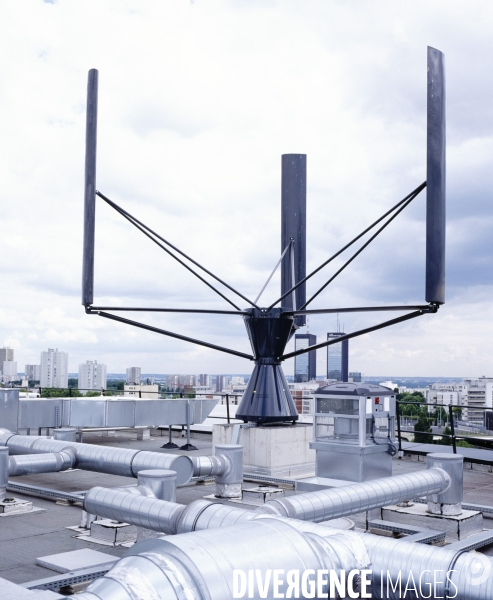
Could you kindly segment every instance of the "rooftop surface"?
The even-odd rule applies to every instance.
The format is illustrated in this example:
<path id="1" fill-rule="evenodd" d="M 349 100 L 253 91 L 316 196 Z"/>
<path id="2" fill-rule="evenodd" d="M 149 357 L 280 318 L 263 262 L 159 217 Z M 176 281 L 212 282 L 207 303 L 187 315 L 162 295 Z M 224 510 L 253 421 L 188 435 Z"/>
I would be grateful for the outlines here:
<path id="1" fill-rule="evenodd" d="M 60 503 L 47 499 L 24 495 L 17 492 L 8 492 L 9 496 L 30 501 L 44 512 L 0 517 L 0 577 L 15 583 L 23 583 L 56 575 L 54 571 L 36 564 L 36 558 L 59 553 L 87 548 L 120 557 L 126 553 L 127 548 L 96 544 L 76 538 L 76 532 L 66 528 L 80 525 L 82 511 L 80 506 Z M 11 478 L 11 481 L 69 492 L 78 492 L 96 486 L 110 487 L 135 484 L 135 479 L 89 472 L 75 469 L 63 472 Z M 153 430 L 150 440 L 137 441 L 133 432 L 118 432 L 113 436 L 91 433 L 84 434 L 84 443 L 131 448 L 191 456 L 212 454 L 212 436 L 207 434 L 194 434 L 191 442 L 197 447 L 198 451 L 166 450 L 160 448 L 167 440 L 167 435 L 160 436 L 160 432 Z M 464 503 L 493 505 L 493 474 L 490 466 L 466 463 L 464 471 Z M 177 502 L 186 504 L 214 493 L 213 481 L 203 484 L 191 483 L 177 489 Z M 411 459 L 393 459 L 393 474 L 397 475 L 427 468 L 422 456 Z M 350 517 L 358 527 L 364 527 L 364 514 Z M 493 519 L 484 519 L 484 528 L 493 529 Z M 181 445 L 187 442 L 185 438 L 178 439 L 175 431 L 173 440 Z M 493 545 L 481 551 L 493 557 Z M 244 487 L 256 487 L 259 483 L 246 481 Z M 287 488 L 284 494 L 289 495 L 295 492 Z M 242 504 L 247 509 L 256 507 Z"/>

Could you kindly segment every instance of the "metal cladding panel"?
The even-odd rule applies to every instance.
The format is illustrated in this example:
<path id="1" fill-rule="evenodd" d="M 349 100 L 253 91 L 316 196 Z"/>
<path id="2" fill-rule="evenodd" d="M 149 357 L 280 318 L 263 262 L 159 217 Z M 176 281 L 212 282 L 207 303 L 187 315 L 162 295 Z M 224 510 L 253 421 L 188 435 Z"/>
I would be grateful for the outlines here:
<path id="1" fill-rule="evenodd" d="M 106 406 L 107 402 L 104 400 L 84 400 L 79 399 L 71 401 L 70 427 L 106 427 Z"/>
<path id="2" fill-rule="evenodd" d="M 186 424 L 187 419 L 186 412 L 187 401 L 183 399 L 177 399 L 175 400 L 165 400 L 161 401 L 153 400 L 137 400 L 135 406 L 135 426 L 159 426 L 173 424 Z"/>
<path id="3" fill-rule="evenodd" d="M 60 423 L 62 427 L 69 427 L 70 425 L 70 414 L 71 404 L 71 400 L 70 398 L 68 399 L 61 399 L 61 423 Z"/>
<path id="4" fill-rule="evenodd" d="M 195 399 L 191 401 L 193 408 L 192 413 L 193 419 L 193 423 L 198 424 L 203 423 L 208 416 L 219 401 L 218 399 Z"/>
<path id="5" fill-rule="evenodd" d="M 262 423 L 288 421 L 294 421 L 298 419 L 298 414 L 280 364 L 256 364 L 246 390 L 237 409 L 236 418 L 246 421 Z"/>
<path id="6" fill-rule="evenodd" d="M 107 413 L 106 426 L 123 427 L 135 427 L 135 400 L 119 400 L 115 401 L 107 400 Z"/>
<path id="7" fill-rule="evenodd" d="M 45 427 L 55 427 L 62 424 L 62 408 L 63 404 L 61 399 L 21 399 L 19 402 L 19 429 Z M 58 418 L 57 416 L 58 409 Z"/>
<path id="8" fill-rule="evenodd" d="M 18 430 L 19 390 L 12 390 L 0 389 L 0 427 L 7 429 L 13 432 Z"/>
<path id="9" fill-rule="evenodd" d="M 93 303 L 94 269 L 95 210 L 96 174 L 97 119 L 98 85 L 98 73 L 97 69 L 91 69 L 88 74 L 86 121 L 86 144 L 84 202 L 84 235 L 83 258 L 82 287 L 82 305 L 89 305 Z"/>
<path id="10" fill-rule="evenodd" d="M 281 234 L 281 253 L 293 239 L 294 261 L 294 281 L 292 281 L 291 252 L 287 252 L 282 261 L 281 268 L 281 294 L 285 293 L 294 285 L 306 276 L 306 154 L 284 154 L 282 158 Z M 306 301 L 306 283 L 295 290 L 296 302 L 296 307 L 293 307 L 292 294 L 282 300 L 282 307 L 300 309 Z M 300 327 L 306 325 L 306 316 L 297 316 L 294 323 Z"/>
<path id="11" fill-rule="evenodd" d="M 441 304 L 445 303 L 445 240 L 446 218 L 446 142 L 444 53 L 428 46 L 428 83 L 427 106 L 427 184 L 426 249 L 426 301 Z"/>

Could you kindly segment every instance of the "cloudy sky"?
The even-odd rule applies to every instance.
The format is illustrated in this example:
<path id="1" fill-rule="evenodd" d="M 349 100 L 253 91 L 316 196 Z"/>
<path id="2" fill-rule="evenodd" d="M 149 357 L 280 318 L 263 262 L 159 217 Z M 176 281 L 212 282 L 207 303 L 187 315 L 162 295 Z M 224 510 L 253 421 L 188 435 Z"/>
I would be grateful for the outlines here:
<path id="1" fill-rule="evenodd" d="M 447 304 L 437 313 L 350 341 L 350 368 L 371 375 L 432 376 L 493 375 L 492 191 L 493 187 L 493 4 L 488 0 L 470 2 L 450 0 L 193 0 L 87 0 L 83 2 L 28 0 L 22 2 L 0 1 L 0 129 L 1 267 L 0 340 L 14 348 L 19 367 L 39 361 L 39 351 L 53 346 L 68 352 L 70 371 L 89 358 L 105 362 L 112 373 L 137 364 L 146 372 L 250 373 L 252 366 L 248 361 L 85 314 L 80 302 L 86 85 L 88 69 L 98 68 L 100 81 L 97 188 L 247 295 L 254 299 L 280 255 L 280 158 L 283 153 L 308 154 L 308 270 L 315 267 L 425 179 L 426 83 L 426 47 L 431 45 L 445 52 L 447 79 L 448 222 L 447 227 Z M 97 202 L 96 303 L 223 309 L 228 305 L 159 250 L 103 203 Z M 313 307 L 422 303 L 424 296 L 424 235 L 425 197 L 423 193 L 365 253 L 313 303 Z M 148 316 L 146 322 L 246 352 L 250 351 L 241 316 Z M 345 331 L 360 329 L 395 314 L 340 316 Z M 310 317 L 309 330 L 322 338 L 337 326 L 335 315 Z M 335 261 L 307 289 L 314 291 L 343 263 Z M 264 300 L 275 299 L 280 279 L 273 278 Z M 319 374 L 323 374 L 324 351 L 319 351 Z M 293 372 L 293 361 L 286 362 L 286 374 Z"/>

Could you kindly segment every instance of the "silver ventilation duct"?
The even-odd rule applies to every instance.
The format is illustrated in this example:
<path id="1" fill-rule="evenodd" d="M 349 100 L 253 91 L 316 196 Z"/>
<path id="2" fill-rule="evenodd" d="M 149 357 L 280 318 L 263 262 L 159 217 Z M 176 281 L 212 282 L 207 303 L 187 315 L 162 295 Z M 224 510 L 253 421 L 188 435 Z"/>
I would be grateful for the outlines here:
<path id="1" fill-rule="evenodd" d="M 234 570 L 274 569 L 303 572 L 308 569 L 319 570 L 328 568 L 341 569 L 364 568 L 369 561 L 364 546 L 356 535 L 353 539 L 360 552 L 352 552 L 345 536 L 341 532 L 329 541 L 311 534 L 303 534 L 279 519 L 266 518 L 250 523 L 167 538 L 159 538 L 142 542 L 103 577 L 91 584 L 84 594 L 76 595 L 77 600 L 158 600 L 162 599 L 171 600 L 230 600 L 233 596 Z M 273 597 L 272 583 L 265 597 Z M 286 583 L 278 589 L 286 594 L 287 587 Z M 357 556 L 363 556 L 365 560 L 361 563 Z"/>
<path id="2" fill-rule="evenodd" d="M 241 508 L 231 507 L 204 500 L 195 501 L 187 506 L 147 496 L 151 489 L 133 488 L 132 492 L 124 489 L 109 489 L 101 487 L 94 487 L 84 497 L 84 511 L 102 517 L 139 526 L 155 531 L 168 534 L 175 534 L 227 526 L 243 521 L 252 519 L 256 513 Z"/>
<path id="3" fill-rule="evenodd" d="M 359 513 L 379 507 L 409 500 L 425 495 L 437 494 L 446 490 L 450 486 L 451 480 L 447 472 L 440 468 L 432 468 L 424 471 L 397 476 L 379 479 L 363 483 L 352 484 L 338 488 L 325 489 L 268 501 L 258 510 L 275 515 L 309 521 L 318 522 Z"/>
<path id="4" fill-rule="evenodd" d="M 136 497 L 124 489 L 114 490 L 98 487 L 92 489 L 85 495 L 84 508 L 87 512 L 103 517 L 143 526 L 154 531 L 170 534 L 183 533 L 227 526 L 255 518 L 255 512 L 266 513 L 276 516 L 294 518 L 301 520 L 317 522 L 350 515 L 428 494 L 443 493 L 451 487 L 451 477 L 442 468 L 432 468 L 425 471 L 396 477 L 377 480 L 293 496 L 279 500 L 272 500 L 260 507 L 254 512 L 239 508 L 227 506 L 200 499 L 186 506 L 156 499 Z"/>
<path id="5" fill-rule="evenodd" d="M 9 456 L 9 476 L 16 476 L 63 471 L 73 467 L 76 460 L 75 452 L 70 448 L 66 448 L 62 451 L 53 453 L 13 456 Z"/>
<path id="6" fill-rule="evenodd" d="M 201 456 L 192 458 L 194 466 L 194 476 L 199 477 L 208 477 L 212 476 L 215 478 L 216 486 L 215 496 L 223 498 L 241 498 L 242 491 L 243 471 L 243 446 L 232 444 L 215 445 L 215 456 Z"/>
<path id="7" fill-rule="evenodd" d="M 410 573 L 422 582 L 412 591 L 408 591 L 405 597 L 411 600 L 434 597 L 455 598 L 462 600 L 489 600 L 493 595 L 493 576 L 478 576 L 477 554 L 459 554 L 454 550 L 396 540 L 391 538 L 335 530 L 309 523 L 263 516 L 247 523 L 230 527 L 144 541 L 138 544 L 103 577 L 92 583 L 84 593 L 74 596 L 78 600 L 230 600 L 233 596 L 234 570 L 251 571 L 259 570 L 265 577 L 266 571 L 279 569 L 285 576 L 279 592 L 287 597 L 287 574 L 291 569 L 301 575 L 309 570 L 335 570 L 339 575 L 343 570 L 346 575 L 353 569 L 361 570 L 366 568 L 371 570 L 371 597 L 385 597 L 394 600 L 400 599 Z M 254 598 L 275 598 L 272 577 L 264 595 L 254 594 Z"/>
<path id="8" fill-rule="evenodd" d="M 71 450 L 75 453 L 75 462 L 73 466 L 80 469 L 129 477 L 137 477 L 139 471 L 153 469 L 166 469 L 175 471 L 177 475 L 177 485 L 184 485 L 191 479 L 193 472 L 193 465 L 191 459 L 185 456 L 101 446 L 56 440 L 35 436 L 23 436 L 9 433 L 0 436 L 0 445 L 7 446 L 11 455 L 58 453 Z"/>

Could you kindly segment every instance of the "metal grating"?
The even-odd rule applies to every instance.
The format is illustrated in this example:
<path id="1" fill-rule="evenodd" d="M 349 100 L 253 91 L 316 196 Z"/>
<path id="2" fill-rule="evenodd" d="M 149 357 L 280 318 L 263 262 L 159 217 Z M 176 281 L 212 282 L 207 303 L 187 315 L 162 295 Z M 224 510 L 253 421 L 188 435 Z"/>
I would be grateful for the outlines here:
<path id="1" fill-rule="evenodd" d="M 66 500 L 72 502 L 83 502 L 84 498 L 85 492 L 72 493 L 31 485 L 8 481 L 7 485 L 7 489 L 30 495 L 36 495 L 38 496 Z"/>
<path id="2" fill-rule="evenodd" d="M 445 532 L 437 530 L 400 523 L 392 522 L 379 519 L 368 521 L 368 528 L 372 527 L 376 529 L 391 531 L 394 533 L 400 533 L 408 535 L 404 540 L 405 541 L 420 543 L 431 543 L 445 540 Z"/>
<path id="3" fill-rule="evenodd" d="M 447 549 L 450 549 L 464 552 L 474 550 L 488 545 L 493 544 L 493 530 L 488 530 L 477 534 L 472 535 L 463 540 L 456 542 L 454 542 L 447 546 Z"/>
<path id="4" fill-rule="evenodd" d="M 446 536 L 445 532 L 434 530 L 430 530 L 430 533 L 423 532 L 410 535 L 403 539 L 405 541 L 417 543 L 430 544 L 444 541 Z"/>
<path id="5" fill-rule="evenodd" d="M 68 586 L 80 583 L 89 582 L 105 575 L 110 569 L 110 567 L 106 568 L 98 567 L 93 567 L 58 575 L 53 577 L 31 581 L 26 583 L 18 584 L 27 589 L 50 590 L 56 591 Z"/>

